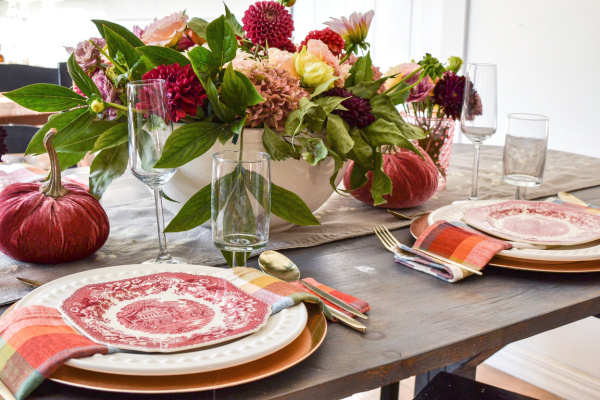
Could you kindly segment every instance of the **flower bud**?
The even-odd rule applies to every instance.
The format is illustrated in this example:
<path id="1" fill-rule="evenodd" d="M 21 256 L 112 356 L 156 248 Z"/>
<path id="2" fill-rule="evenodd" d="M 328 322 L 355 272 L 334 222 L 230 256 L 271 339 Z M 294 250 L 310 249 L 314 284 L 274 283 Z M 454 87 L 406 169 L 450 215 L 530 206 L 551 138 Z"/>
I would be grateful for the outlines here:
<path id="1" fill-rule="evenodd" d="M 98 114 L 102 113 L 105 109 L 105 105 L 103 101 L 101 100 L 94 100 L 91 105 L 91 109 L 97 114 Z"/>
<path id="2" fill-rule="evenodd" d="M 281 4 L 285 6 L 286 7 L 292 7 L 296 2 L 296 0 L 281 0 Z"/>

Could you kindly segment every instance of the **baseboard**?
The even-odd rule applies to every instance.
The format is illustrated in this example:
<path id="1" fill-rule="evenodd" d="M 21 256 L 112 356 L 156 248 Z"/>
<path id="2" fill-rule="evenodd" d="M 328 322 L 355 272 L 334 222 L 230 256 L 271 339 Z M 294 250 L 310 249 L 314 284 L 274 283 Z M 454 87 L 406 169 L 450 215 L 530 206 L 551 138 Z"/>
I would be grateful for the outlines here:
<path id="1" fill-rule="evenodd" d="M 600 379 L 543 355 L 518 345 L 513 344 L 505 348 L 484 362 L 490 366 L 554 394 L 569 400 L 600 400 Z"/>

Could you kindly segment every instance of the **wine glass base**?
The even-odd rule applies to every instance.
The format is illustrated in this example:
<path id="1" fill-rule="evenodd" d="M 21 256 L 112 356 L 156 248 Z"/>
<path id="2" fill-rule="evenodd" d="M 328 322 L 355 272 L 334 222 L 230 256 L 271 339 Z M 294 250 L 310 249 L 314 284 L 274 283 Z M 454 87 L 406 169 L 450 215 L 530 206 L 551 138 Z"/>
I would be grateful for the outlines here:
<path id="1" fill-rule="evenodd" d="M 142 264 L 187 264 L 189 263 L 185 260 L 177 257 L 171 257 L 170 259 L 166 260 L 159 260 L 155 258 L 142 262 Z"/>
<path id="2" fill-rule="evenodd" d="M 479 201 L 480 199 L 479 197 L 475 196 L 469 196 L 467 200 L 468 201 Z"/>

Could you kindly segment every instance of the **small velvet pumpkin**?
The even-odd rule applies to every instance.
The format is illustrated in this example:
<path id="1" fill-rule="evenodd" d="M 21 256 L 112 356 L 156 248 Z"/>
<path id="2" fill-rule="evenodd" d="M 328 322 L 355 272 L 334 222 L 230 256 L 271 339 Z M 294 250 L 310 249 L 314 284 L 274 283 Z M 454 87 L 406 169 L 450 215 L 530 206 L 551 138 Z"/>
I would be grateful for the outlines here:
<path id="1" fill-rule="evenodd" d="M 387 202 L 376 207 L 395 209 L 410 208 L 424 203 L 434 195 L 438 186 L 438 172 L 433 162 L 427 153 L 419 147 L 424 159 L 412 151 L 401 149 L 393 154 L 383 154 L 384 163 L 383 168 L 384 172 L 391 178 L 393 189 L 391 194 L 383 196 Z M 355 198 L 365 203 L 373 205 L 374 201 L 370 191 L 373 179 L 373 172 L 368 172 L 367 176 L 368 180 L 366 184 L 350 193 Z M 346 189 L 350 187 L 350 180 L 354 164 L 351 160 L 343 180 Z"/>
<path id="2" fill-rule="evenodd" d="M 53 127 L 44 138 L 44 144 L 49 154 L 51 165 L 50 179 L 45 183 L 17 183 L 7 186 L 0 194 L 0 251 L 17 260 L 27 262 L 53 264 L 70 262 L 89 256 L 101 248 L 109 236 L 109 220 L 100 203 L 80 185 L 68 183 L 63 186 L 61 182 L 60 169 L 56 152 L 52 146 L 51 138 L 57 132 Z"/>

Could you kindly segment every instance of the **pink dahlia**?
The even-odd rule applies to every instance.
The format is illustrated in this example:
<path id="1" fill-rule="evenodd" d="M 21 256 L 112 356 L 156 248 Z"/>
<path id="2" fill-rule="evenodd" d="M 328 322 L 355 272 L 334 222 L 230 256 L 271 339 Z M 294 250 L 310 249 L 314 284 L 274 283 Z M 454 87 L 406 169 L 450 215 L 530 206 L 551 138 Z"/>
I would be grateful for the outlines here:
<path id="1" fill-rule="evenodd" d="M 465 77 L 456 75 L 454 72 L 448 71 L 443 76 L 436 85 L 433 91 L 432 101 L 443 109 L 445 114 L 453 119 L 460 119 L 465 87 Z"/>
<path id="2" fill-rule="evenodd" d="M 321 41 L 326 44 L 331 52 L 336 56 L 340 56 L 344 50 L 345 42 L 342 36 L 334 31 L 327 27 L 326 29 L 320 30 L 311 31 L 306 37 L 300 44 L 298 48 L 300 50 L 307 44 L 310 39 L 316 39 Z"/>
<path id="3" fill-rule="evenodd" d="M 2 156 L 6 154 L 8 150 L 5 141 L 7 134 L 6 130 L 1 125 L 0 127 L 0 162 L 2 162 Z"/>
<path id="4" fill-rule="evenodd" d="M 294 27 L 292 17 L 286 8 L 282 5 L 274 1 L 259 1 L 249 7 L 242 18 L 243 28 L 246 33 L 247 38 L 251 40 L 253 44 L 257 45 L 281 48 L 291 37 Z"/>
<path id="5" fill-rule="evenodd" d="M 328 97 L 339 97 L 348 98 L 340 103 L 348 110 L 334 110 L 333 113 L 338 115 L 349 124 L 351 128 L 356 127 L 360 129 L 367 127 L 375 121 L 375 117 L 372 112 L 372 109 L 368 100 L 357 96 L 348 90 L 336 87 L 323 93 L 323 96 Z"/>
<path id="6" fill-rule="evenodd" d="M 203 106 L 207 97 L 205 91 L 198 78 L 195 74 L 190 64 L 183 67 L 176 63 L 171 65 L 161 65 L 143 75 L 143 79 L 162 79 L 166 80 L 167 99 L 170 109 L 170 114 L 173 121 L 176 122 L 187 115 L 196 116 L 198 107 Z"/>

